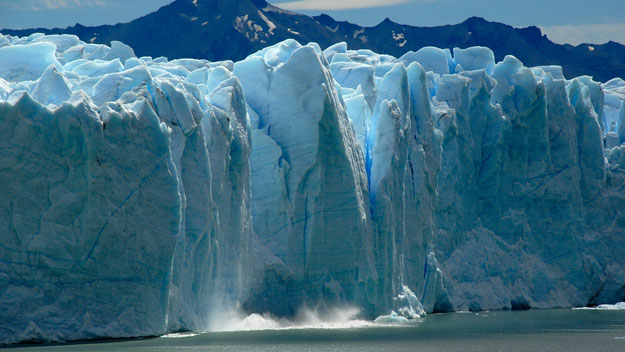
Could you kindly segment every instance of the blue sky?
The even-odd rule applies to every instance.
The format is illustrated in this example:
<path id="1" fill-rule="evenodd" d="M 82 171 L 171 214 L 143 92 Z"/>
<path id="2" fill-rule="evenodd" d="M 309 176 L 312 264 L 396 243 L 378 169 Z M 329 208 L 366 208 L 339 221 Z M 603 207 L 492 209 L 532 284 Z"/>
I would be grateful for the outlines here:
<path id="1" fill-rule="evenodd" d="M 519 1 L 497 0 L 283 0 L 269 0 L 271 3 L 311 15 L 327 13 L 339 20 L 345 20 L 367 26 L 375 25 L 387 16 L 396 22 L 413 25 L 428 26 L 458 23 L 471 16 L 478 16 L 519 27 L 538 25 L 553 41 L 577 44 L 583 42 L 602 43 L 612 39 L 625 44 L 625 0 L 527 0 Z M 79 22 L 85 25 L 111 24 L 128 21 L 153 11 L 173 0 L 0 0 L 0 28 L 57 27 L 65 27 Z"/>

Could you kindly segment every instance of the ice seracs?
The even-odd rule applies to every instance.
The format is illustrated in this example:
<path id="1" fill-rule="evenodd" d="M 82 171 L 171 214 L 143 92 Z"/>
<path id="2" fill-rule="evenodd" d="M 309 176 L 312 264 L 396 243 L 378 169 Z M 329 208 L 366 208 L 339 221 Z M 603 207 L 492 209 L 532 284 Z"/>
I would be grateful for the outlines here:
<path id="1" fill-rule="evenodd" d="M 0 343 L 162 335 L 169 332 L 206 329 L 233 310 L 290 317 L 307 308 L 323 313 L 357 306 L 362 317 L 389 323 L 412 321 L 426 313 L 461 310 L 545 308 L 613 303 L 625 300 L 623 261 L 625 222 L 625 82 L 619 78 L 602 84 L 589 77 L 566 79 L 558 66 L 526 67 L 511 55 L 496 63 L 492 51 L 482 47 L 450 50 L 427 47 L 396 58 L 366 50 L 349 50 L 344 42 L 325 49 L 288 40 L 262 50 L 239 62 L 136 57 L 131 48 L 117 41 L 108 46 L 80 42 L 77 37 L 32 35 L 24 38 L 0 36 L 0 180 L 3 187 L 0 205 L 0 321 L 11 323 L 0 329 Z"/>
<path id="2" fill-rule="evenodd" d="M 51 64 L 59 68 L 61 65 L 55 54 L 56 48 L 55 44 L 44 42 L 40 42 L 27 45 L 23 45 L 19 44 L 0 47 L 0 59 L 2 62 L 0 69 L 0 75 L 3 79 L 16 82 L 37 80 Z"/>

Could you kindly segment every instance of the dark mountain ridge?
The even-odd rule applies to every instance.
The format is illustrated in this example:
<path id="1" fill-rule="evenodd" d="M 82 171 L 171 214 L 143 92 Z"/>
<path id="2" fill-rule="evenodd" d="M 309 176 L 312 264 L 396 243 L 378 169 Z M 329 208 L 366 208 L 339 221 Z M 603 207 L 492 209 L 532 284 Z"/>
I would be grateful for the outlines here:
<path id="1" fill-rule="evenodd" d="M 547 65 L 561 65 L 567 78 L 583 75 L 591 75 L 597 80 L 606 81 L 615 77 L 625 78 L 625 46 L 614 42 L 603 44 L 562 45 L 551 42 L 537 27 L 517 28 L 473 16 L 460 24 L 431 27 L 418 27 L 399 24 L 387 19 L 372 27 L 364 27 L 344 21 L 337 21 L 327 15 L 312 17 L 280 9 L 262 0 L 177 0 L 154 12 L 128 23 L 88 27 L 77 24 L 69 28 L 12 30 L 0 30 L 5 34 L 24 36 L 38 32 L 49 34 L 74 34 L 88 42 L 108 44 L 113 40 L 119 40 L 133 47 L 138 56 L 164 56 L 171 58 L 202 58 L 214 61 L 230 59 L 239 60 L 256 51 L 289 38 L 295 39 L 302 43 L 314 41 L 324 48 L 338 42 L 345 41 L 350 49 L 369 49 L 398 57 L 409 51 L 415 51 L 425 46 L 433 46 L 452 49 L 456 47 L 485 46 L 493 50 L 498 61 L 508 54 L 516 56 L 528 66 Z"/>

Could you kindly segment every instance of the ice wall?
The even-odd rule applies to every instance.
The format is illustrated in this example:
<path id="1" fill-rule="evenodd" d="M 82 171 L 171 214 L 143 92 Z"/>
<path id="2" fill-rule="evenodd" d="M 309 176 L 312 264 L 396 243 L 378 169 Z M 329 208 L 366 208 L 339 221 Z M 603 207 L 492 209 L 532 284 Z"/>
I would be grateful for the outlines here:
<path id="1" fill-rule="evenodd" d="M 566 80 L 558 66 L 527 68 L 511 55 L 496 64 L 492 51 L 481 47 L 449 51 L 428 47 L 397 58 L 364 50 L 348 50 L 343 42 L 322 51 L 316 44 L 301 45 L 291 40 L 269 47 L 238 63 L 183 59 L 135 57 L 132 49 L 116 41 L 110 47 L 85 43 L 72 36 L 33 36 L 22 38 L 0 36 L 0 180 L 3 186 L 0 212 L 0 343 L 159 335 L 171 331 L 206 329 L 214 318 L 231 309 L 288 316 L 305 307 L 321 311 L 356 305 L 367 318 L 393 313 L 408 318 L 439 311 L 562 307 L 625 301 L 625 211 L 625 146 L 625 81 L 616 79 L 601 85 L 587 76 Z"/>
<path id="2" fill-rule="evenodd" d="M 206 329 L 211 313 L 237 304 L 247 291 L 248 270 L 251 257 L 250 129 L 245 100 L 238 80 L 230 74 L 232 63 L 209 63 L 205 61 L 135 58 L 130 48 L 118 42 L 111 47 L 81 43 L 74 36 L 32 36 L 28 38 L 6 38 L 14 44 L 0 48 L 1 85 L 0 122 L 2 129 L 0 167 L 3 192 L 0 202 L 2 244 L 0 248 L 0 339 L 1 343 L 158 335 L 171 331 Z"/>
<path id="3" fill-rule="evenodd" d="M 254 309 L 279 310 L 291 315 L 302 303 L 313 307 L 321 301 L 329 305 L 347 302 L 356 303 L 371 310 L 375 305 L 371 297 L 377 277 L 374 268 L 370 216 L 364 158 L 325 59 L 318 47 L 311 45 L 303 46 L 291 40 L 266 49 L 234 65 L 234 74 L 241 80 L 253 118 L 252 183 L 254 228 L 261 242 L 284 264 L 286 272 L 280 280 L 292 280 L 289 295 L 277 295 L 259 305 L 253 305 Z M 271 269 L 266 275 L 263 291 L 282 285 Z"/>
<path id="4" fill-rule="evenodd" d="M 622 189 L 621 179 L 614 173 L 615 161 L 605 160 L 607 154 L 618 160 L 618 148 L 605 152 L 604 142 L 608 149 L 620 144 L 616 123 L 605 138 L 606 116 L 615 121 L 614 111 L 622 111 L 622 82 L 616 79 L 602 86 L 587 76 L 566 81 L 557 66 L 527 68 L 511 55 L 498 64 L 488 48 L 455 49 L 453 56 L 437 48 L 425 48 L 416 53 L 408 53 L 398 60 L 364 50 L 348 51 L 342 43 L 325 50 L 335 78 L 342 87 L 356 131 L 365 130 L 363 150 L 366 154 L 374 228 L 380 291 L 387 297 L 401 297 L 403 286 L 414 292 L 426 311 L 505 309 L 586 305 L 620 298 L 623 293 L 622 266 L 615 251 L 624 248 L 618 239 L 624 232 L 615 222 L 621 215 L 614 194 Z M 364 91 L 374 92 L 377 98 L 368 115 L 364 97 Z M 408 163 L 406 154 L 415 148 L 424 154 Z M 414 203 L 407 203 L 409 190 L 420 190 Z M 402 176 L 409 164 L 413 182 Z M 429 180 L 427 184 L 415 183 L 415 171 L 422 174 L 416 179 Z M 415 222 L 410 222 L 416 214 L 424 214 Z M 408 248 L 409 241 L 416 241 L 416 246 Z M 607 250 L 606 242 L 615 248 Z"/>
<path id="5" fill-rule="evenodd" d="M 373 219 L 374 253 L 378 275 L 376 312 L 405 309 L 405 302 L 397 297 L 404 294 L 407 289 L 418 293 L 418 307 L 406 316 L 411 317 L 433 307 L 422 307 L 424 297 L 436 297 L 442 292 L 441 280 L 431 242 L 434 231 L 434 205 L 437 183 L 436 174 L 439 168 L 440 140 L 433 130 L 432 109 L 426 82 L 426 73 L 420 65 L 395 63 L 377 64 L 386 57 L 381 58 L 366 51 L 348 53 L 344 45 L 339 44 L 325 50 L 325 54 L 331 62 L 329 66 L 347 99 L 348 113 L 356 112 L 352 119 L 356 131 L 367 160 L 366 169 L 369 177 L 370 205 Z M 436 299 L 428 299 L 433 306 Z"/>

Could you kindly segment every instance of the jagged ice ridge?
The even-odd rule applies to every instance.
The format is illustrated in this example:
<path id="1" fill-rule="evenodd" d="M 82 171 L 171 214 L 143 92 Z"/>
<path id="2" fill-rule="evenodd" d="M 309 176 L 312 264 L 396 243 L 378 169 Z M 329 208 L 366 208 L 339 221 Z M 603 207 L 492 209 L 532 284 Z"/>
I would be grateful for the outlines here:
<path id="1" fill-rule="evenodd" d="M 206 329 L 225 308 L 290 316 L 302 307 L 325 309 L 345 305 L 359 306 L 364 316 L 385 321 L 410 318 L 437 311 L 562 307 L 615 302 L 625 300 L 625 210 L 625 81 L 617 79 L 602 84 L 584 76 L 567 81 L 558 66 L 527 68 L 511 55 L 497 64 L 491 50 L 481 47 L 447 50 L 429 47 L 396 58 L 364 50 L 348 50 L 343 42 L 323 50 L 313 43 L 303 46 L 290 39 L 236 62 L 136 57 L 131 48 L 117 41 L 108 46 L 85 43 L 70 35 L 48 36 L 37 34 L 22 38 L 0 35 L 0 174 L 3 191 L 0 204 L 0 343 L 159 335 L 173 331 Z"/>

